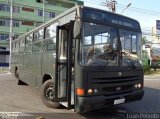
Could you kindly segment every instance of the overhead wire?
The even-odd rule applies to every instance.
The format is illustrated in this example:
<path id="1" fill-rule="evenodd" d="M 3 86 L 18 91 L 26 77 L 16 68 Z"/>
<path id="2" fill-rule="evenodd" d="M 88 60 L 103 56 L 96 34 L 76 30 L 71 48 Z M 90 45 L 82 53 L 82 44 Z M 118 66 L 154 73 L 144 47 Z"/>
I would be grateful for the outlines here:
<path id="1" fill-rule="evenodd" d="M 135 7 L 130 6 L 132 7 L 130 7 L 126 10 L 131 11 L 132 11 L 140 13 L 143 13 L 147 15 L 160 15 L 160 12 L 151 10 L 144 9 Z M 99 2 L 94 0 L 91 1 L 83 0 L 84 2 L 93 4 L 102 6 L 106 6 L 105 2 L 101 2 L 97 3 Z M 117 3 L 117 7 L 120 8 L 125 9 L 123 8 L 127 6 L 122 4 Z"/>

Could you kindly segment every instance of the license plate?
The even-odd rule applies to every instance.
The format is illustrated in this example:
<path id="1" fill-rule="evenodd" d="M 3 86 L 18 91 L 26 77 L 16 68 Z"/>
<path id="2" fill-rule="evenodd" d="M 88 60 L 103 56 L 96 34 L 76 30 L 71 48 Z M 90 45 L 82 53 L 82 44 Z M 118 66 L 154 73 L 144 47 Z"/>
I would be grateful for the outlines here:
<path id="1" fill-rule="evenodd" d="M 124 103 L 125 102 L 125 98 L 121 99 L 114 100 L 114 105 Z"/>

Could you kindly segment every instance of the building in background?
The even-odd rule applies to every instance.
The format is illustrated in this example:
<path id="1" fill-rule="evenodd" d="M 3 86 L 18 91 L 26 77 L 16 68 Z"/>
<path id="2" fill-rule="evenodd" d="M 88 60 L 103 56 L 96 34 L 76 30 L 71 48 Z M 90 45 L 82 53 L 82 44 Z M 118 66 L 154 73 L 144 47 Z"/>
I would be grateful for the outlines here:
<path id="1" fill-rule="evenodd" d="M 13 2 L 13 26 L 12 40 L 16 39 L 16 38 L 25 33 L 38 26 L 61 13 L 74 6 L 77 4 L 79 5 L 83 5 L 83 2 L 78 0 L 12 0 Z M 0 64 L 7 62 L 8 62 L 8 55 L 7 55 L 9 52 L 9 44 L 10 24 L 10 19 L 11 17 L 10 12 L 11 0 L 0 0 Z"/>
<path id="2" fill-rule="evenodd" d="M 152 42 L 155 43 L 159 43 L 160 41 L 160 33 L 159 35 L 158 31 L 156 27 L 152 27 Z"/>

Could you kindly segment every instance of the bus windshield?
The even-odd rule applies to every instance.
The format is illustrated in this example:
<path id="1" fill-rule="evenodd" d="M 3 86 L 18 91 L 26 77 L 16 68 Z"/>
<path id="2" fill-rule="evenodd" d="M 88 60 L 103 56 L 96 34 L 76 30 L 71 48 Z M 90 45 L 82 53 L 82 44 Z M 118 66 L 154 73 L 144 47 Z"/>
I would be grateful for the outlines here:
<path id="1" fill-rule="evenodd" d="M 128 53 L 135 54 L 137 54 L 140 58 L 140 51 L 138 47 L 139 42 L 140 44 L 141 34 L 140 33 L 132 31 L 119 29 L 120 38 L 122 49 L 123 51 Z"/>
<path id="2" fill-rule="evenodd" d="M 102 66 L 107 64 L 107 66 L 117 66 L 118 53 L 116 53 L 120 50 L 122 50 L 122 65 L 127 64 L 125 63 L 132 60 L 135 59 L 128 56 L 132 55 L 130 54 L 138 56 L 138 49 L 137 51 L 138 45 L 137 46 L 139 37 L 138 33 L 131 31 L 127 31 L 122 29 L 118 29 L 115 27 L 107 26 L 93 23 L 85 22 L 83 26 L 83 39 L 81 43 L 80 50 L 80 56 L 81 62 L 80 60 L 81 65 L 93 66 L 102 65 Z M 119 43 L 120 41 L 120 45 L 119 47 Z"/>

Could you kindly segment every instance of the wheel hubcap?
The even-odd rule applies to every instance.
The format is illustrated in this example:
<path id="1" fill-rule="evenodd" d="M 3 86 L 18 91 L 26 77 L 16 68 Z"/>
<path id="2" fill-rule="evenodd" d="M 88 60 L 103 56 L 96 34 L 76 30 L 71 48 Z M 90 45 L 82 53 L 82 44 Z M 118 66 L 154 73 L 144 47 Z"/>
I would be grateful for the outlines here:
<path id="1" fill-rule="evenodd" d="M 49 86 L 46 90 L 46 99 L 52 101 L 54 100 L 54 91 L 53 86 Z"/>

